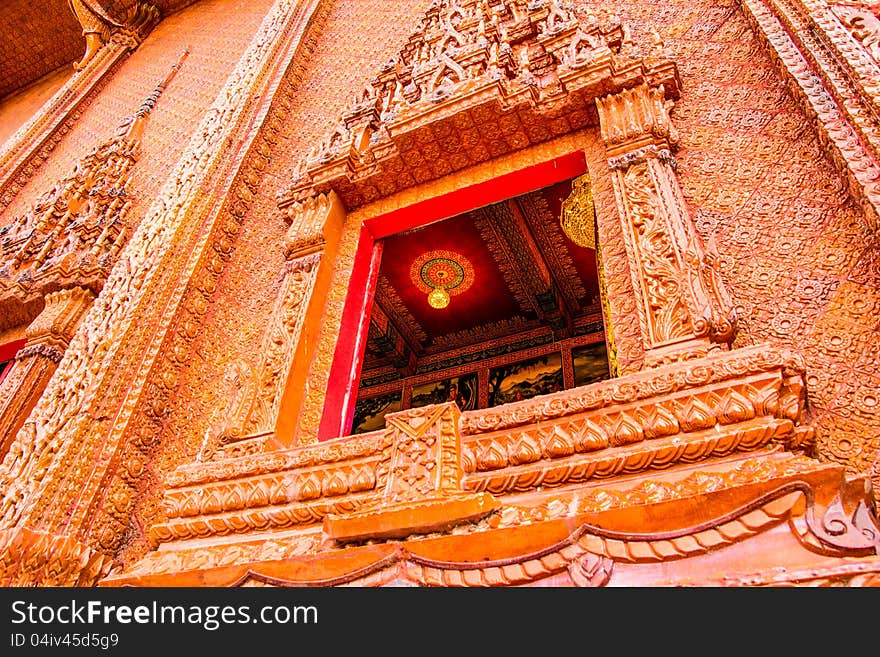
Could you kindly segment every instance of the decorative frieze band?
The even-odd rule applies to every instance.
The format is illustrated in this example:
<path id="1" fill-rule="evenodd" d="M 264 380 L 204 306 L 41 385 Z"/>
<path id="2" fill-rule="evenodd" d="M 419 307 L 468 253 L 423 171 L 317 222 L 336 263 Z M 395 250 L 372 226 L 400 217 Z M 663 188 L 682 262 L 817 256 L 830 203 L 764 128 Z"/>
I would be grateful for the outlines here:
<path id="1" fill-rule="evenodd" d="M 743 351 L 725 352 L 686 364 L 648 370 L 616 379 L 496 408 L 460 413 L 453 404 L 430 406 L 389 414 L 385 430 L 297 449 L 259 454 L 250 458 L 187 465 L 170 475 L 165 500 L 166 518 L 152 532 L 156 542 L 264 529 L 269 526 L 281 529 L 325 521 L 325 529 L 337 540 L 380 535 L 379 527 L 414 530 L 393 513 L 412 514 L 424 503 L 422 521 L 448 527 L 455 519 L 438 511 L 448 502 L 474 503 L 470 510 L 495 508 L 490 498 L 466 498 L 466 494 L 506 494 L 605 478 L 623 473 L 633 474 L 741 451 L 755 451 L 776 443 L 798 451 L 811 449 L 813 432 L 800 425 L 804 414 L 803 363 L 793 355 L 762 346 Z"/>

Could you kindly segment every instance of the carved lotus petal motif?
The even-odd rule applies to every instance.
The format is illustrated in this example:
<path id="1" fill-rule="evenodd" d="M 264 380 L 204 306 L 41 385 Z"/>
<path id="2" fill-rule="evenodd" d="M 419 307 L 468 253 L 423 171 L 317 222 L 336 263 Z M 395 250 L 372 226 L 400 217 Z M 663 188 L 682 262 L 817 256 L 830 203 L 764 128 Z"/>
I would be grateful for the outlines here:
<path id="1" fill-rule="evenodd" d="M 318 498 L 321 494 L 321 488 L 320 483 L 314 474 L 310 474 L 299 481 L 297 486 L 295 484 L 295 499 L 299 501 L 304 501 Z"/>
<path id="2" fill-rule="evenodd" d="M 548 458 L 562 458 L 574 454 L 575 450 L 574 442 L 570 434 L 558 425 L 555 425 L 549 436 L 545 437 L 542 451 L 544 456 Z"/>
<path id="3" fill-rule="evenodd" d="M 201 506 L 195 496 L 196 495 L 188 495 L 183 500 L 176 510 L 180 517 L 185 517 L 198 515 L 201 511 Z"/>
<path id="4" fill-rule="evenodd" d="M 644 434 L 646 439 L 653 439 L 675 434 L 679 432 L 679 425 L 678 421 L 673 413 L 662 405 L 656 405 L 649 408 L 643 420 Z"/>
<path id="5" fill-rule="evenodd" d="M 735 390 L 728 390 L 722 397 L 718 418 L 722 424 L 730 424 L 747 420 L 754 418 L 755 412 L 750 400 Z"/>
<path id="6" fill-rule="evenodd" d="M 537 442 L 527 434 L 523 434 L 519 440 L 509 449 L 509 460 L 512 465 L 520 465 L 535 462 L 541 458 L 541 449 Z"/>
<path id="7" fill-rule="evenodd" d="M 683 431 L 697 431 L 710 428 L 714 426 L 716 422 L 715 417 L 710 407 L 704 402 L 697 397 L 691 397 L 679 403 L 677 415 L 680 424 Z"/>
<path id="8" fill-rule="evenodd" d="M 460 461 L 462 470 L 465 473 L 470 473 L 476 471 L 476 459 L 473 450 L 469 444 L 462 444 Z"/>
<path id="9" fill-rule="evenodd" d="M 506 452 L 496 441 L 490 441 L 480 453 L 477 461 L 477 465 L 480 470 L 491 470 L 503 468 L 508 465 L 508 461 Z"/>
<path id="10" fill-rule="evenodd" d="M 594 451 L 606 448 L 610 443 L 608 436 L 604 430 L 597 424 L 589 419 L 583 421 L 581 428 L 576 434 L 575 439 L 575 450 L 580 453 Z"/>
<path id="11" fill-rule="evenodd" d="M 348 492 L 348 487 L 346 482 L 339 472 L 334 472 L 325 482 L 323 488 L 324 495 L 329 496 L 337 496 Z"/>
<path id="12" fill-rule="evenodd" d="M 612 432 L 611 443 L 616 446 L 626 445 L 642 441 L 644 437 L 641 425 L 624 412 L 611 419 L 614 416 L 608 416 L 612 423 Z"/>
<path id="13" fill-rule="evenodd" d="M 245 505 L 241 490 L 238 486 L 232 486 L 226 498 L 226 509 L 234 509 L 243 508 Z"/>
<path id="14" fill-rule="evenodd" d="M 373 489 L 376 484 L 375 475 L 371 467 L 364 467 L 359 470 L 353 479 L 350 486 L 351 492 L 359 492 Z"/>
<path id="15" fill-rule="evenodd" d="M 761 390 L 756 390 L 754 406 L 758 415 L 776 417 L 779 410 L 779 395 L 776 386 L 768 386 Z"/>
<path id="16" fill-rule="evenodd" d="M 250 492 L 247 499 L 247 506 L 250 508 L 264 506 L 268 503 L 268 493 L 264 483 L 260 482 Z"/>

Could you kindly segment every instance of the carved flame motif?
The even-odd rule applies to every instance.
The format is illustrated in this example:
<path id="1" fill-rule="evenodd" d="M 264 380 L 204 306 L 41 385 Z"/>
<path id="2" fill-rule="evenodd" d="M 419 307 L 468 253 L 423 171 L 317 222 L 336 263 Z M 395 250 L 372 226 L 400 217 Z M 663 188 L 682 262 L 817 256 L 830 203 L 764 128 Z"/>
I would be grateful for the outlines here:
<path id="1" fill-rule="evenodd" d="M 2 231 L 0 278 L 0 288 L 26 298 L 34 287 L 52 284 L 50 279 L 61 279 L 78 269 L 90 279 L 105 278 L 108 266 L 121 247 L 127 235 L 126 215 L 131 206 L 131 200 L 127 189 L 131 167 L 136 161 L 140 143 L 121 136 L 101 144 L 76 164 L 71 174 L 57 183 L 24 214 Z M 100 285 L 93 279 L 92 285 Z"/>

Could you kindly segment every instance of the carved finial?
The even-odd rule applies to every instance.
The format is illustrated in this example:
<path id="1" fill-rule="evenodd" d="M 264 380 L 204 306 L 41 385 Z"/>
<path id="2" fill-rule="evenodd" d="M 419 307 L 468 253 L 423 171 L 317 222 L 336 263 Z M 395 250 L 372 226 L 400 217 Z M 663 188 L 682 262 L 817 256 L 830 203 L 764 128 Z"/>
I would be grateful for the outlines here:
<path id="1" fill-rule="evenodd" d="M 44 290 L 72 284 L 100 289 L 110 265 L 122 247 L 129 231 L 125 221 L 132 204 L 128 188 L 131 168 L 136 161 L 146 122 L 160 95 L 180 68 L 189 52 L 186 48 L 165 78 L 144 101 L 119 127 L 113 137 L 101 143 L 76 163 L 68 176 L 58 181 L 32 205 L 28 211 L 9 226 L 4 252 L 9 254 L 8 261 L 0 257 L 0 291 L 11 289 L 20 295 L 39 294 Z"/>
<path id="2" fill-rule="evenodd" d="M 139 140 L 143 133 L 146 119 L 152 111 L 162 93 L 178 72 L 190 51 L 187 45 L 169 72 L 165 79 L 157 85 L 154 89 L 144 100 L 134 114 L 122 123 L 117 131 L 117 136 L 123 136 L 130 141 Z"/>

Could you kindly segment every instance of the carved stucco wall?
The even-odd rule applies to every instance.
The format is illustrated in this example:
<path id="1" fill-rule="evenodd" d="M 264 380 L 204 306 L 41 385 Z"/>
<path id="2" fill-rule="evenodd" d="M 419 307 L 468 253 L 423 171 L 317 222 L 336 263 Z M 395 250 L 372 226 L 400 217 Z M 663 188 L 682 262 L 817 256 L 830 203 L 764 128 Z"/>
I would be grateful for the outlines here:
<path id="1" fill-rule="evenodd" d="M 819 454 L 863 471 L 869 470 L 880 424 L 876 414 L 879 352 L 876 342 L 879 276 L 863 253 L 869 240 L 857 206 L 846 197 L 842 177 L 823 153 L 796 101 L 784 91 L 771 60 L 735 1 L 677 0 L 660 4 L 647 1 L 595 4 L 608 6 L 630 26 L 636 44 L 652 44 L 654 25 L 681 72 L 684 91 L 672 114 L 682 138 L 678 156 L 682 189 L 703 239 L 717 241 L 726 284 L 739 310 L 740 332 L 736 347 L 770 340 L 802 349 L 807 358 L 810 410 L 820 428 Z M 302 80 L 291 81 L 290 113 L 267 157 L 269 161 L 236 242 L 233 258 L 223 273 L 170 406 L 163 442 L 175 446 L 152 467 L 161 474 L 171 460 L 180 462 L 182 453 L 194 455 L 215 412 L 228 406 L 230 388 L 223 376 L 238 359 L 253 367 L 260 363 L 257 349 L 280 282 L 285 227 L 275 205 L 274 192 L 285 186 L 290 168 L 331 127 L 339 111 L 407 37 L 428 3 L 397 0 L 366 9 L 361 2 L 334 2 Z M 132 186 L 147 206 L 188 140 L 189 135 L 237 59 L 270 2 L 235 3 L 243 11 L 227 12 L 228 2 L 205 0 L 163 22 L 123 67 L 0 220 L 0 226 L 56 178 L 139 102 L 188 43 L 193 50 L 174 87 L 181 91 L 167 95 L 153 114 Z M 136 511 L 138 526 L 149 526 L 154 510 L 150 501 Z M 142 546 L 132 545 L 129 556 L 136 557 Z"/>
<path id="2" fill-rule="evenodd" d="M 271 2 L 264 0 L 235 4 L 236 10 L 230 12 L 228 0 L 206 0 L 167 17 L 112 77 L 102 91 L 76 121 L 45 163 L 5 210 L 0 207 L 0 226 L 8 224 L 58 179 L 66 175 L 73 163 L 100 142 L 112 136 L 121 120 L 135 110 L 158 82 L 162 80 L 187 45 L 192 51 L 175 81 L 175 89 L 163 96 L 162 101 L 152 114 L 150 126 L 145 136 L 138 167 L 130 182 L 136 206 L 132 208 L 135 217 L 143 214 L 183 151 L 191 134 L 246 47 Z"/>
<path id="3" fill-rule="evenodd" d="M 366 11 L 362 3 L 336 2 L 331 6 L 302 80 L 296 82 L 289 116 L 269 157 L 269 163 L 260 183 L 260 191 L 245 219 L 235 245 L 235 254 L 223 274 L 214 297 L 214 303 L 205 318 L 204 329 L 194 342 L 191 367 L 183 374 L 180 396 L 174 400 L 168 430 L 170 436 L 186 437 L 192 455 L 200 446 L 201 439 L 212 424 L 226 416 L 240 386 L 230 375 L 237 371 L 259 368 L 261 358 L 258 349 L 281 282 L 284 238 L 287 227 L 277 207 L 275 193 L 289 182 L 290 169 L 333 125 L 336 118 L 350 100 L 376 72 L 378 66 L 392 56 L 409 35 L 430 1 L 395 0 L 376 4 Z M 374 29 L 374 25 L 382 25 L 382 31 Z"/>
<path id="4" fill-rule="evenodd" d="M 682 189 L 704 241 L 714 238 L 722 258 L 722 274 L 737 307 L 740 330 L 734 347 L 769 341 L 796 347 L 806 357 L 809 410 L 818 429 L 818 456 L 847 464 L 851 472 L 869 472 L 880 448 L 880 346 L 877 341 L 880 288 L 876 236 L 872 236 L 860 208 L 847 196 L 845 180 L 821 147 L 815 132 L 794 98 L 780 82 L 781 78 L 759 37 L 751 29 L 739 2 L 673 2 L 658 6 L 651 2 L 617 3 L 620 16 L 631 23 L 635 39 L 653 22 L 674 60 L 679 63 L 683 84 L 682 96 L 672 114 L 682 138 L 677 156 Z"/>
<path id="5" fill-rule="evenodd" d="M 70 77 L 74 72 L 72 66 L 67 64 L 44 76 L 30 85 L 0 100 L 0 145 L 4 142 L 42 106 Z"/>
<path id="6" fill-rule="evenodd" d="M 870 470 L 871 436 L 880 429 L 870 392 L 878 388 L 876 345 L 868 338 L 877 327 L 870 312 L 878 301 L 876 274 L 858 260 L 866 235 L 858 207 L 846 197 L 844 181 L 824 153 L 799 106 L 788 92 L 758 36 L 750 28 L 738 1 L 678 1 L 659 4 L 654 2 L 592 3 L 615 11 L 631 29 L 635 50 L 652 48 L 657 35 L 680 68 L 684 91 L 672 114 L 682 138 L 678 155 L 681 186 L 702 237 L 717 242 L 725 279 L 739 313 L 741 327 L 735 346 L 771 341 L 802 348 L 809 364 L 810 408 L 820 428 L 820 454 L 863 471 Z M 195 450 L 216 414 L 242 387 L 227 374 L 260 365 L 256 349 L 280 282 L 284 228 L 274 204 L 274 192 L 286 185 L 290 168 L 331 125 L 338 112 L 407 37 L 427 3 L 393 2 L 365 10 L 357 3 L 334 3 L 296 96 L 289 119 L 271 155 L 259 196 L 250 210 L 237 241 L 235 255 L 223 275 L 194 350 L 169 420 L 168 435 L 187 438 L 189 452 Z"/>

